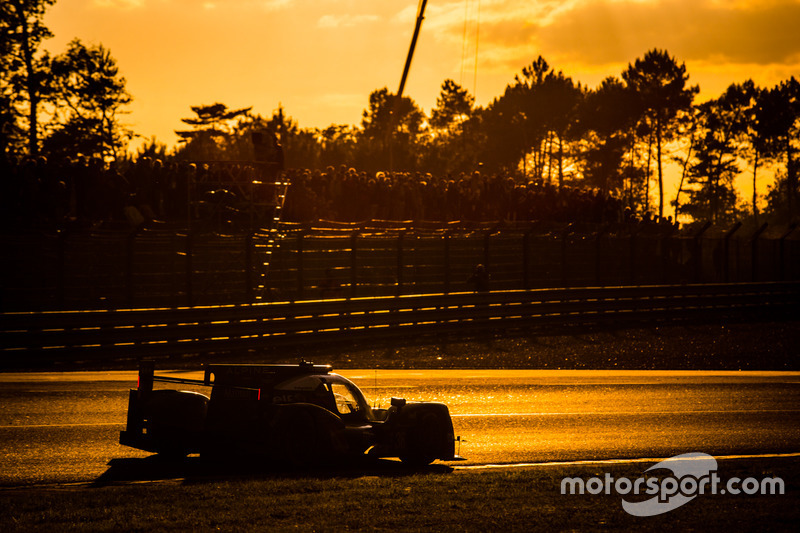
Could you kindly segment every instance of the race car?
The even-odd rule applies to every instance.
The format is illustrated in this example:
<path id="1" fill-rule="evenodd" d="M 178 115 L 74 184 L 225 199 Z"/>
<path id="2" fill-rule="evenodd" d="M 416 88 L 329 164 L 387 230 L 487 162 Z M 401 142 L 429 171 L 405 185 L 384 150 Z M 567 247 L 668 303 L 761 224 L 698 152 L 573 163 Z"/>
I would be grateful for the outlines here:
<path id="1" fill-rule="evenodd" d="M 454 430 L 448 407 L 441 403 L 408 401 L 394 397 L 388 409 L 372 408 L 356 385 L 342 376 L 332 372 L 332 367 L 304 362 L 294 365 L 258 365 L 210 364 L 205 366 L 203 380 L 186 379 L 155 375 L 153 362 L 144 362 L 140 365 L 138 388 L 130 390 L 126 429 L 120 433 L 120 444 L 174 458 L 196 453 L 204 457 L 219 459 L 254 455 L 282 463 L 303 466 L 352 459 L 396 457 L 411 465 L 427 465 L 435 460 L 452 461 L 462 459 L 455 454 Z M 154 389 L 154 381 L 210 388 L 210 396 L 200 392 L 170 389 Z"/>

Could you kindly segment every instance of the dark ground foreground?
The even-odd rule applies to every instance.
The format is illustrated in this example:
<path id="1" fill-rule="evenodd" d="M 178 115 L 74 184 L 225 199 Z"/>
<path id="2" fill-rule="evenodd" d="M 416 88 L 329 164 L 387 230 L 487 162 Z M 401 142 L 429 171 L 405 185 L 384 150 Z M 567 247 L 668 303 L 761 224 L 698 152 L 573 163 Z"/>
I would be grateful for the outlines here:
<path id="1" fill-rule="evenodd" d="M 657 516 L 635 517 L 624 511 L 621 500 L 638 501 L 649 499 L 650 495 L 620 495 L 612 488 L 609 494 L 562 494 L 561 482 L 564 477 L 596 478 L 637 479 L 656 461 L 616 464 L 548 465 L 480 470 L 455 470 L 436 464 L 423 471 L 409 471 L 392 465 L 370 470 L 311 473 L 252 473 L 245 475 L 196 477 L 153 482 L 105 481 L 91 485 L 32 488 L 0 491 L 0 531 L 315 531 L 555 531 L 634 530 L 657 531 L 795 531 L 800 514 L 800 458 L 719 459 L 717 472 L 720 480 L 780 478 L 784 486 L 784 494 L 699 495 L 681 507 Z"/>

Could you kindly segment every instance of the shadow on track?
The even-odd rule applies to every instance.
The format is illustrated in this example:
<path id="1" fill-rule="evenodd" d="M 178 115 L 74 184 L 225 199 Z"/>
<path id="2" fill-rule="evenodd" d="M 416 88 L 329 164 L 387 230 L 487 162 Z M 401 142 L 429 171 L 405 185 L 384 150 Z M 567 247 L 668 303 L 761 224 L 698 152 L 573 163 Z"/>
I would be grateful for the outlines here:
<path id="1" fill-rule="evenodd" d="M 170 459 L 155 455 L 144 458 L 135 458 L 113 459 L 108 463 L 109 469 L 96 479 L 92 485 L 97 487 L 136 482 L 150 482 L 179 480 L 186 484 L 239 479 L 260 479 L 301 477 L 322 479 L 335 478 L 356 478 L 366 476 L 399 477 L 420 474 L 449 474 L 455 469 L 445 464 L 434 464 L 418 467 L 409 466 L 399 461 L 380 459 L 351 460 L 333 465 L 308 466 L 296 467 L 256 460 L 250 461 L 243 460 L 211 461 L 194 456 L 178 459 Z"/>

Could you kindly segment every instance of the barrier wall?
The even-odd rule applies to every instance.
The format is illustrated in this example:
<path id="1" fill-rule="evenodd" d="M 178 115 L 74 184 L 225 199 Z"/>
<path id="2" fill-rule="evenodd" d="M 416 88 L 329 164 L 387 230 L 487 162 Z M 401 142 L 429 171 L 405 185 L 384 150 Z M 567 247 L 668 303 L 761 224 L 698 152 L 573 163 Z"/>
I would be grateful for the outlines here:
<path id="1" fill-rule="evenodd" d="M 350 225 L 283 226 L 276 232 L 230 235 L 190 233 L 175 230 L 103 231 L 54 235 L 0 235 L 5 255 L 2 265 L 2 310 L 107 309 L 231 304 L 310 299 L 461 292 L 476 289 L 469 280 L 480 263 L 490 272 L 490 290 L 796 280 L 800 279 L 800 241 L 791 229 L 773 228 L 747 234 L 723 228 L 705 228 L 692 234 L 675 234 L 638 227 L 586 228 L 559 226 L 481 224 L 476 226 L 389 223 Z"/>

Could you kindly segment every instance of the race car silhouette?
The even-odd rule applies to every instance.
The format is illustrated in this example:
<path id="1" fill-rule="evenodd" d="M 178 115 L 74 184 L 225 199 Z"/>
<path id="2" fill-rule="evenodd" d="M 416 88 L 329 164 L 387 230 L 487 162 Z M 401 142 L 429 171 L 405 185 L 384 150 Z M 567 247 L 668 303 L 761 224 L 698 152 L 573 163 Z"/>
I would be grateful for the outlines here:
<path id="1" fill-rule="evenodd" d="M 203 380 L 155 376 L 153 362 L 143 362 L 140 367 L 138 388 L 130 390 L 126 429 L 120 435 L 120 444 L 166 456 L 180 457 L 194 453 L 217 459 L 254 455 L 297 466 L 327 463 L 348 459 L 398 457 L 406 464 L 425 465 L 437 460 L 456 461 L 453 424 L 446 404 L 430 402 L 412 402 L 393 397 L 389 409 L 372 408 L 356 385 L 332 371 L 332 366 L 302 362 L 296 365 L 248 365 L 214 364 L 206 365 Z M 153 388 L 154 381 L 211 388 L 210 396 L 196 391 Z"/>

